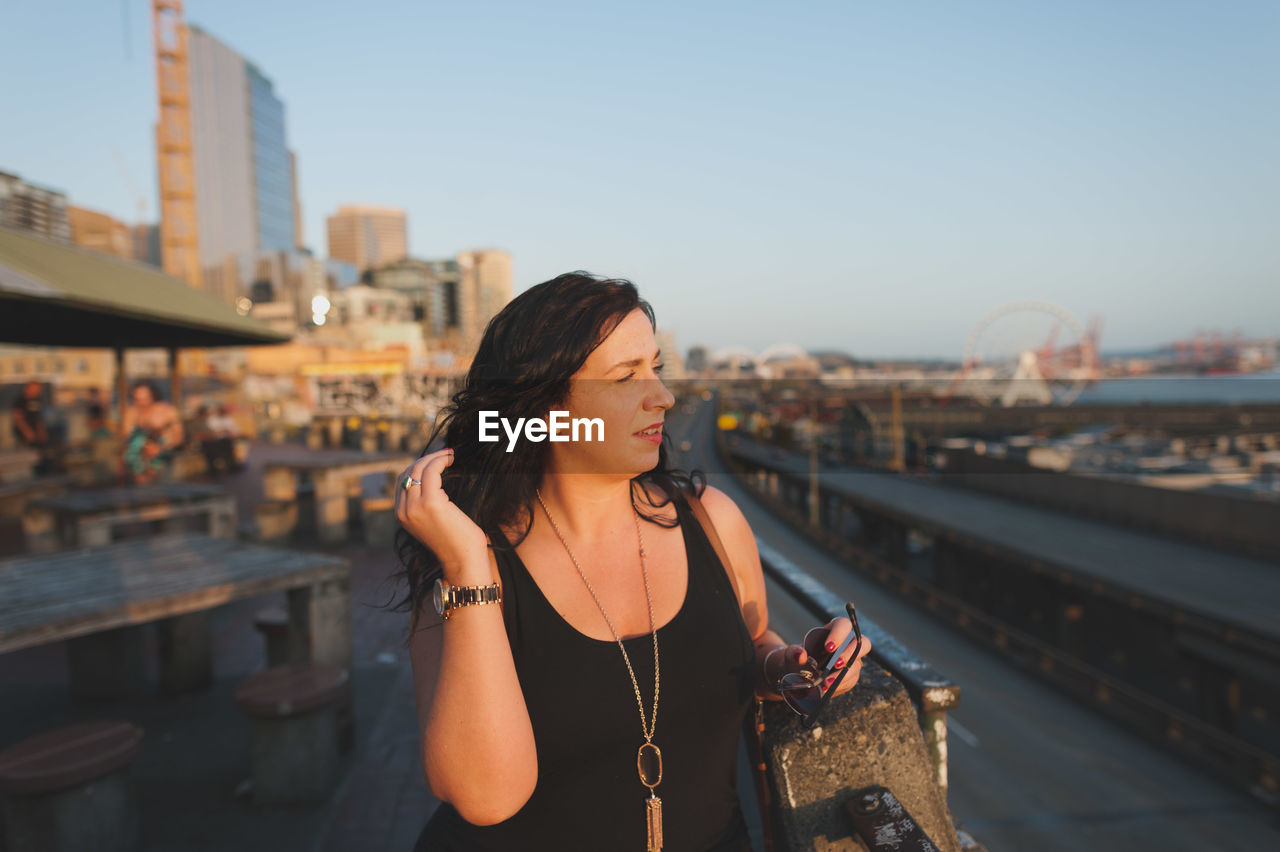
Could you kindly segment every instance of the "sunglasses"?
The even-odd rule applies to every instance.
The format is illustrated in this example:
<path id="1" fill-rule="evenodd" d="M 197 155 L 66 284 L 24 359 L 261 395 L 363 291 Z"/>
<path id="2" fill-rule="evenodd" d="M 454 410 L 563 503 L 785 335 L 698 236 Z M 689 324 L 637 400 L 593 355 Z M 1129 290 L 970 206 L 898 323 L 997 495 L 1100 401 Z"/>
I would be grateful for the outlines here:
<path id="1" fill-rule="evenodd" d="M 801 725 L 804 729 L 810 729 L 815 725 L 821 712 L 835 692 L 857 658 L 862 642 L 862 636 L 853 603 L 846 603 L 846 611 L 853 627 L 849 635 L 840 646 L 832 652 L 825 666 L 819 667 L 811 655 L 805 669 L 784 675 L 779 682 L 778 689 L 784 701 L 802 718 Z M 837 670 L 835 664 L 836 660 L 845 657 L 845 652 L 851 643 L 855 643 L 853 652 L 846 657 L 849 664 Z M 822 686 L 833 672 L 837 672 L 834 680 L 829 687 Z"/>

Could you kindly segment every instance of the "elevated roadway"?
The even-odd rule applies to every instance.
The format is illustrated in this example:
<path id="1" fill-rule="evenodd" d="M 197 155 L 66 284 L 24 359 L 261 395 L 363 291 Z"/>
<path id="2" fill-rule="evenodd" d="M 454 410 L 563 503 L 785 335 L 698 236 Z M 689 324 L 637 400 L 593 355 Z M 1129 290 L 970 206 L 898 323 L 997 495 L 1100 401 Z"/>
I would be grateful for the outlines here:
<path id="1" fill-rule="evenodd" d="M 1234 555 L 1084 518 L 1062 514 L 965 489 L 943 487 L 924 481 L 878 472 L 837 470 L 820 473 L 824 487 L 889 515 L 912 519 L 914 526 L 971 540 L 982 547 L 1000 548 L 1045 566 L 1130 589 L 1176 609 L 1247 629 L 1280 646 L 1280 566 L 1265 560 Z M 734 449 L 761 464 L 807 475 L 808 456 L 785 452 L 741 438 Z"/>
<path id="2" fill-rule="evenodd" d="M 961 706 L 948 714 L 950 757 L 950 806 L 957 823 L 963 824 L 992 852 L 1114 852 L 1142 850 L 1243 852 L 1280 844 L 1276 815 L 1253 799 L 1201 773 L 1095 713 L 1072 702 L 871 581 L 855 575 L 761 507 L 731 476 L 714 472 L 722 468 L 712 455 L 713 411 L 707 404 L 673 410 L 668 431 L 675 446 L 688 439 L 692 448 L 676 460 L 681 467 L 711 471 L 709 481 L 736 500 L 758 536 L 839 595 L 853 601 L 879 625 L 961 687 Z M 812 625 L 812 617 L 770 582 L 769 603 L 771 625 L 789 640 L 797 638 Z"/>

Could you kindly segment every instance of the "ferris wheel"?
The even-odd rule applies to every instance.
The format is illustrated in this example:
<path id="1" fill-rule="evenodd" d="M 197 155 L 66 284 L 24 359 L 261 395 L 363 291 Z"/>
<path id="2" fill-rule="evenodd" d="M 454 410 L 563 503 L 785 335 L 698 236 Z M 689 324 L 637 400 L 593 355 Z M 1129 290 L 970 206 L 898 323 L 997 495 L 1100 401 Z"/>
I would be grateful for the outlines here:
<path id="1" fill-rule="evenodd" d="M 1018 301 L 1004 305 L 979 321 L 966 341 L 961 371 L 947 396 L 955 393 L 972 397 L 983 403 L 1010 406 L 1021 404 L 1068 405 L 1076 399 L 1089 382 L 1097 378 L 1097 344 L 1099 320 L 1095 318 L 1088 334 L 1068 312 L 1049 303 L 1036 301 Z"/>

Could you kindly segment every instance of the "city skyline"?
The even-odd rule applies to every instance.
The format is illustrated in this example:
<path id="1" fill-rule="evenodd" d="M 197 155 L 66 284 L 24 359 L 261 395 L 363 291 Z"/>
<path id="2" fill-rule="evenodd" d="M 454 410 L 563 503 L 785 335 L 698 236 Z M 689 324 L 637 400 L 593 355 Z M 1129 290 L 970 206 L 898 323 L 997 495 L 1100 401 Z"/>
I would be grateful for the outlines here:
<path id="1" fill-rule="evenodd" d="M 870 358 L 957 358 L 973 325 L 1007 301 L 1034 299 L 1056 303 L 1080 320 L 1104 315 L 1103 351 L 1147 349 L 1210 327 L 1254 337 L 1280 335 L 1280 250 L 1273 247 L 1280 120 L 1274 115 L 1280 7 L 1255 1 L 1219 8 L 1187 3 L 1080 4 L 1035 10 L 1016 3 L 922 4 L 891 8 L 819 2 L 800 10 L 738 5 L 690 10 L 667 4 L 613 12 L 568 3 L 534 9 L 508 3 L 428 10 L 389 2 L 363 18 L 332 2 L 291 9 L 188 1 L 185 17 L 260 66 L 284 104 L 308 246 L 323 255 L 326 216 L 347 202 L 405 208 L 413 257 L 445 257 L 479 246 L 500 246 L 511 254 L 516 292 L 571 268 L 632 278 L 685 351 L 690 345 L 763 347 L 783 341 Z M 152 221 L 156 215 L 152 127 L 156 116 L 150 4 L 132 0 L 123 7 L 75 3 L 54 28 L 37 7 L 8 10 L 12 46 L 0 61 L 9 81 L 0 108 L 21 119 L 0 141 L 0 168 L 66 193 L 69 201 L 134 224 L 136 199 L 111 150 L 118 147 Z"/>

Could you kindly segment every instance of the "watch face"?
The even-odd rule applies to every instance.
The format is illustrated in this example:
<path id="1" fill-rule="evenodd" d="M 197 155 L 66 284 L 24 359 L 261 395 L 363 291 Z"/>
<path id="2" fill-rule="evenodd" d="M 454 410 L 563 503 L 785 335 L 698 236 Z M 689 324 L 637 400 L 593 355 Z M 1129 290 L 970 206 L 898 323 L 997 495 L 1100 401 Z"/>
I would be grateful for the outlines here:
<path id="1" fill-rule="evenodd" d="M 443 615 L 444 611 L 443 590 L 443 584 L 441 580 L 437 579 L 433 587 L 432 598 L 437 614 Z"/>

